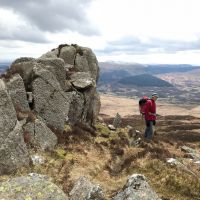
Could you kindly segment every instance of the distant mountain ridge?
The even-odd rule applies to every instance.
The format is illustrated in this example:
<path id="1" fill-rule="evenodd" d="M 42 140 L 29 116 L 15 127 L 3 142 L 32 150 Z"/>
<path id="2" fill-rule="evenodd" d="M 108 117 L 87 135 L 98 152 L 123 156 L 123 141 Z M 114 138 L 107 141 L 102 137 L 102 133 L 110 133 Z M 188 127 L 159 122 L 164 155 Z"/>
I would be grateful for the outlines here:
<path id="1" fill-rule="evenodd" d="M 140 97 L 146 95 L 150 95 L 154 91 L 158 93 L 160 97 L 169 99 L 169 101 L 173 103 L 185 100 L 186 101 L 191 103 L 192 102 L 196 103 L 199 97 L 198 88 L 198 83 L 193 82 L 192 76 L 200 73 L 200 66 L 195 66 L 187 64 L 174 64 L 176 65 L 168 64 L 152 64 L 146 65 L 135 63 L 128 64 L 128 63 L 102 62 L 99 62 L 100 70 L 100 75 L 98 83 L 98 91 L 105 93 L 109 93 L 121 96 L 136 97 Z M 189 88 L 193 89 L 189 92 L 191 97 L 185 97 L 185 91 Z M 179 78 L 177 83 L 175 74 L 176 74 L 184 78 L 181 79 Z M 187 78 L 190 73 L 191 75 L 190 79 Z M 182 88 L 177 86 L 182 85 Z"/>
<path id="2" fill-rule="evenodd" d="M 114 71 L 102 72 L 99 79 L 99 82 L 105 83 L 109 83 L 114 81 L 118 81 L 120 76 L 120 78 L 124 78 L 130 76 L 130 73 L 128 71 L 121 69 Z"/>
<path id="3" fill-rule="evenodd" d="M 142 75 L 138 75 L 126 77 L 120 80 L 119 79 L 119 83 L 122 83 L 120 84 L 131 86 L 131 85 L 135 86 L 144 87 L 173 87 L 173 85 L 168 82 L 158 78 L 149 74 L 140 74 Z"/>
<path id="4" fill-rule="evenodd" d="M 106 62 L 99 62 L 100 70 L 101 74 L 108 76 L 107 75 L 106 73 L 109 72 L 118 73 L 118 70 L 122 70 L 127 72 L 131 75 L 145 74 L 158 74 L 178 72 L 186 72 L 200 69 L 200 66 L 196 65 L 197 66 L 186 64 L 147 64 L 147 65 L 135 63 L 124 63 Z"/>
<path id="5" fill-rule="evenodd" d="M 8 62 L 4 62 L 0 63 L 0 74 L 6 71 L 6 70 L 10 65 L 12 63 Z"/>
<path id="6" fill-rule="evenodd" d="M 129 63 L 131 64 L 126 63 L 104 62 L 99 62 L 100 70 L 100 74 L 99 83 L 100 85 L 105 84 L 111 84 L 122 83 L 127 85 L 128 81 L 130 83 L 134 83 L 134 85 L 140 86 L 144 87 L 148 81 L 148 85 L 152 85 L 151 84 L 151 80 L 153 82 L 152 84 L 155 85 L 161 84 L 162 86 L 171 87 L 172 85 L 166 81 L 162 82 L 158 75 L 170 73 L 183 73 L 187 72 L 191 73 L 191 72 L 196 70 L 200 70 L 200 66 L 195 66 L 187 64 L 178 64 L 174 65 L 170 64 L 158 64 L 152 65 L 150 64 L 146 65 L 135 63 Z M 158 77 L 151 77 L 155 75 Z M 135 76 L 137 75 L 143 75 L 141 76 Z M 143 80 L 143 83 L 141 83 L 141 80 Z M 150 76 L 146 75 L 148 74 L 152 76 Z M 134 78 L 136 80 L 131 80 Z M 160 81 L 157 80 L 160 79 Z"/>
<path id="7" fill-rule="evenodd" d="M 200 69 L 200 66 L 196 66 L 185 64 L 179 64 L 175 65 L 167 64 L 163 64 L 159 65 L 147 65 L 146 72 L 152 74 L 159 74 L 170 73 L 179 72 L 177 73 L 187 72 Z"/>
<path id="8" fill-rule="evenodd" d="M 137 63 L 123 63 L 107 62 L 100 62 L 98 63 L 100 68 L 100 73 L 115 72 L 119 70 L 127 71 L 130 74 L 128 75 L 133 75 L 140 74 L 145 72 L 146 65 L 141 64 Z"/>

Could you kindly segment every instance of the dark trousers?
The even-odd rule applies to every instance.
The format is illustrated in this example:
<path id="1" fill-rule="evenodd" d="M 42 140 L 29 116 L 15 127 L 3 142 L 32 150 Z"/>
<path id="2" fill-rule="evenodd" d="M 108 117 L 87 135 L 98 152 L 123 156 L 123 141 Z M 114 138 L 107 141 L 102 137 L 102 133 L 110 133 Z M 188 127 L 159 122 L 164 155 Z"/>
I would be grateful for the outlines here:
<path id="1" fill-rule="evenodd" d="M 153 125 L 154 127 L 156 123 L 154 119 L 153 121 L 151 120 L 146 120 L 146 124 L 145 137 L 146 139 L 150 139 L 151 140 L 153 136 Z"/>

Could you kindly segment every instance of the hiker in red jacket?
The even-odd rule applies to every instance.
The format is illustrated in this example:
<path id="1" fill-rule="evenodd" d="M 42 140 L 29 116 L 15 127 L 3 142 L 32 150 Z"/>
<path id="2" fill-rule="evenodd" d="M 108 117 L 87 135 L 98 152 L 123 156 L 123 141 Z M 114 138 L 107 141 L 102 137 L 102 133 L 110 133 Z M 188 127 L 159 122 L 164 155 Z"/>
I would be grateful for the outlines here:
<path id="1" fill-rule="evenodd" d="M 145 137 L 146 139 L 150 139 L 151 140 L 153 136 L 153 126 L 155 126 L 156 122 L 156 103 L 155 103 L 158 97 L 158 94 L 157 93 L 153 93 L 151 97 L 151 99 L 147 100 L 145 107 L 145 118 L 146 124 Z"/>

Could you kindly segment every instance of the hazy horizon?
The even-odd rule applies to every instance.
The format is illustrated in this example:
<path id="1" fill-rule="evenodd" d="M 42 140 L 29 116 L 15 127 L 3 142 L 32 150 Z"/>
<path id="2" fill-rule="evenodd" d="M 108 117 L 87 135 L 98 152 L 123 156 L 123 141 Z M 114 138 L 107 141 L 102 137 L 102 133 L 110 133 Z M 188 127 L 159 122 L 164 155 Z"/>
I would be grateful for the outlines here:
<path id="1" fill-rule="evenodd" d="M 200 63 L 198 66 L 198 64 L 182 63 L 164 63 L 166 64 L 160 63 L 143 63 L 133 62 L 117 61 L 108 60 L 106 61 L 97 61 L 100 63 L 110 63 L 117 64 L 132 65 L 136 64 L 143 65 L 164 65 L 162 66 L 167 65 L 173 65 L 171 66 L 175 65 L 173 66 L 186 65 L 196 66 L 199 67 L 200 65 Z M 3 60 L 1 61 L 0 59 L 0 65 L 5 64 L 10 64 L 15 61 L 15 59 L 13 60 Z"/>

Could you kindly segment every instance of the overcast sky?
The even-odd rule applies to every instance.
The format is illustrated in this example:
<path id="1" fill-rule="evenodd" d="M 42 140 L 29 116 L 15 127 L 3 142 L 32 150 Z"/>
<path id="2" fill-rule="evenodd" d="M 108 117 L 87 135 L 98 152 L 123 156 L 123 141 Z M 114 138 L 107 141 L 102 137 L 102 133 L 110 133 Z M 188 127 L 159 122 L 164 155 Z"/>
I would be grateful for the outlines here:
<path id="1" fill-rule="evenodd" d="M 0 0 L 0 61 L 9 60 L 24 56 L 33 57 L 37 57 L 61 44 L 67 43 L 70 44 L 75 43 L 82 46 L 90 47 L 96 54 L 98 61 L 116 61 L 127 62 L 150 63 L 177 63 L 200 64 L 200 28 L 199 24 L 200 14 L 199 10 L 200 6 L 200 0 Z"/>

